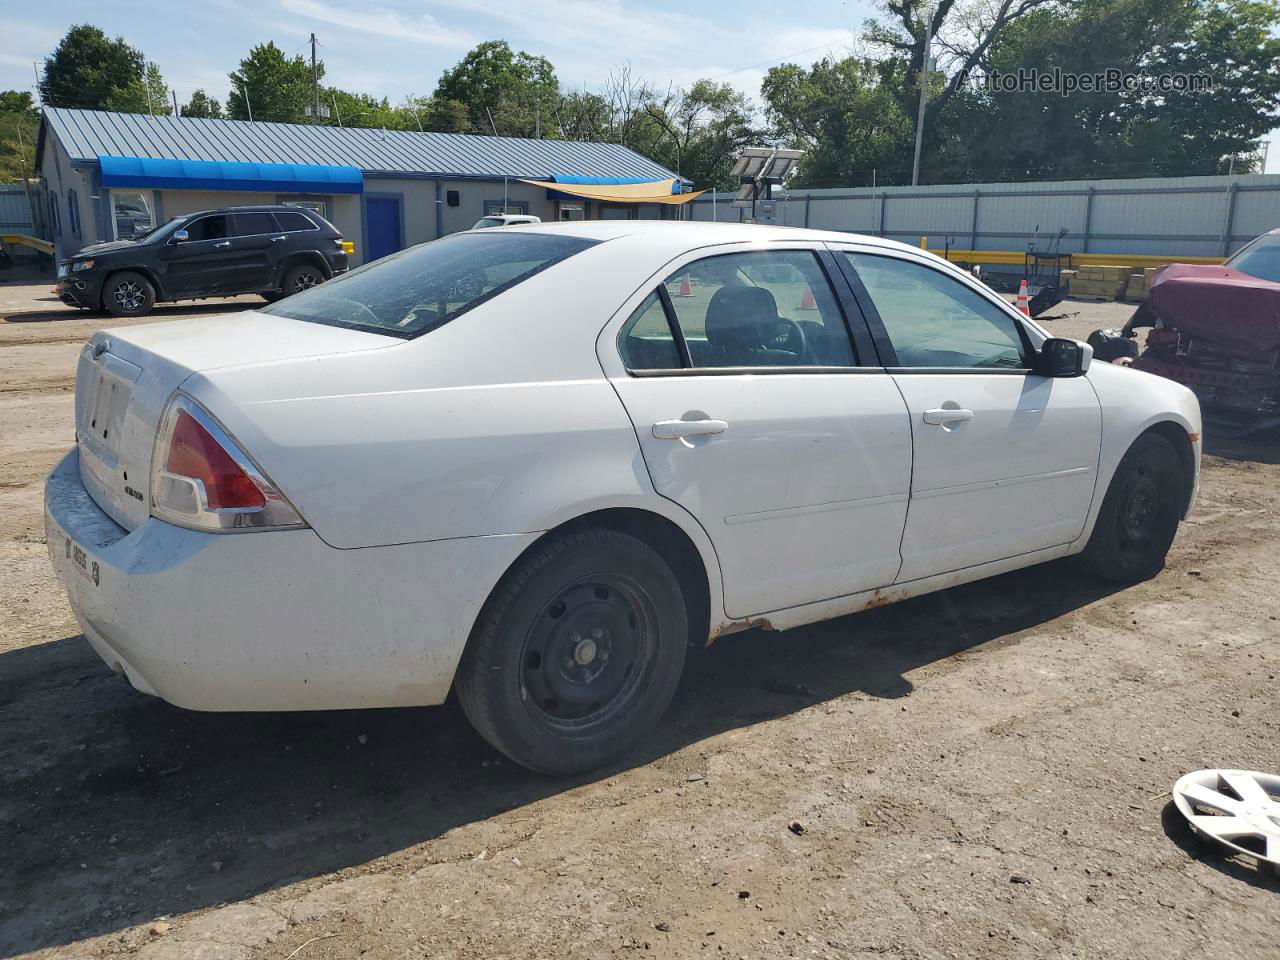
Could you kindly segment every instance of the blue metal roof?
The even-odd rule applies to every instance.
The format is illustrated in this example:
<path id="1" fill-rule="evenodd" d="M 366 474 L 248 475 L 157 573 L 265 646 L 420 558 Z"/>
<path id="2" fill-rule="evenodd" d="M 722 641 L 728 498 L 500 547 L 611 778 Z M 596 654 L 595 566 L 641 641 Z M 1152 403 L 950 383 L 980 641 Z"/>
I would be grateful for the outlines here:
<path id="1" fill-rule="evenodd" d="M 75 161 L 96 161 L 102 157 L 144 158 L 244 163 L 358 167 L 366 175 L 439 175 L 459 177 L 546 179 L 550 175 L 633 179 L 646 181 L 676 178 L 673 172 L 621 145 L 408 131 L 156 116 L 46 107 L 43 121 Z"/>
<path id="2" fill-rule="evenodd" d="M 326 166 L 295 164 L 244 163 L 103 156 L 99 158 L 102 185 L 108 187 L 134 187 L 307 193 L 356 194 L 363 192 L 363 179 L 360 169 L 348 166 Z"/>

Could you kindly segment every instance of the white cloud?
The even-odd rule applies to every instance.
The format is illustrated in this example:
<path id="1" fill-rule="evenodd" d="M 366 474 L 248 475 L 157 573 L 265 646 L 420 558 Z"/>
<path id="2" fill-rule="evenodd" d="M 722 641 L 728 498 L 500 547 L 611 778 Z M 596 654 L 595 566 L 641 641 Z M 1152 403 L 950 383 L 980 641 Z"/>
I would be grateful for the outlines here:
<path id="1" fill-rule="evenodd" d="M 323 0 L 281 0 L 282 5 L 288 12 L 332 24 L 343 28 L 406 41 L 410 41 L 448 48 L 466 49 L 479 42 L 470 32 L 447 27 L 428 14 L 408 15 L 386 8 L 374 6 L 361 6 L 348 9 L 331 5 Z"/>

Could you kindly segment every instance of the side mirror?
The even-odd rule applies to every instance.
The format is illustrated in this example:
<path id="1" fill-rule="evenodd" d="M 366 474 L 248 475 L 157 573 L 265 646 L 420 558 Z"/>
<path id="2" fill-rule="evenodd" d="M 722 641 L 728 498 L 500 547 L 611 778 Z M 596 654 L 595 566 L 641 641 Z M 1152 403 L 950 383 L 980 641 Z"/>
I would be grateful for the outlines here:
<path id="1" fill-rule="evenodd" d="M 1039 373 L 1047 377 L 1058 378 L 1069 378 L 1081 376 L 1088 370 L 1092 356 L 1092 348 L 1078 341 L 1064 338 L 1049 338 L 1042 344 L 1039 356 Z"/>
<path id="2" fill-rule="evenodd" d="M 189 240 L 189 232 L 185 229 L 180 229 L 173 231 L 172 240 L 175 243 L 185 242 Z"/>

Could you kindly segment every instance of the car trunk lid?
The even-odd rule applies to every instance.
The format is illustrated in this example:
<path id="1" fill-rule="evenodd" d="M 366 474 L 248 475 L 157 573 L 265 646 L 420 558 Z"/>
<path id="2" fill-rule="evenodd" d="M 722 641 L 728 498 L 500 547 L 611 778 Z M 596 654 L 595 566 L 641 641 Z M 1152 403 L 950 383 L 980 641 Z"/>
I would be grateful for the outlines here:
<path id="1" fill-rule="evenodd" d="M 229 367 L 250 366 L 394 346 L 404 342 L 394 337 L 249 312 L 239 314 L 160 323 L 108 330 L 95 334 L 82 350 L 77 369 L 75 419 L 82 482 L 96 503 L 121 526 L 132 531 L 150 515 L 150 469 L 157 427 L 170 396 L 194 373 Z"/>

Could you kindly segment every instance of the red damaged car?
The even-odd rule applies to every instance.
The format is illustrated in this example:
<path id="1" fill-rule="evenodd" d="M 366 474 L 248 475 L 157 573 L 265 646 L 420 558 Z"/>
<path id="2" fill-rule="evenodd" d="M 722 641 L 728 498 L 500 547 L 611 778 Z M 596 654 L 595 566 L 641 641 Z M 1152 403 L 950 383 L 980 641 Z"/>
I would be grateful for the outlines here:
<path id="1" fill-rule="evenodd" d="M 1089 338 L 1098 359 L 1132 358 L 1132 366 L 1183 383 L 1197 393 L 1206 419 L 1241 433 L 1280 425 L 1280 232 L 1280 228 L 1254 239 L 1220 266 L 1169 264 L 1155 272 L 1146 298 L 1119 334 L 1100 330 Z M 1134 329 L 1151 326 L 1145 349 L 1138 355 Z"/>

